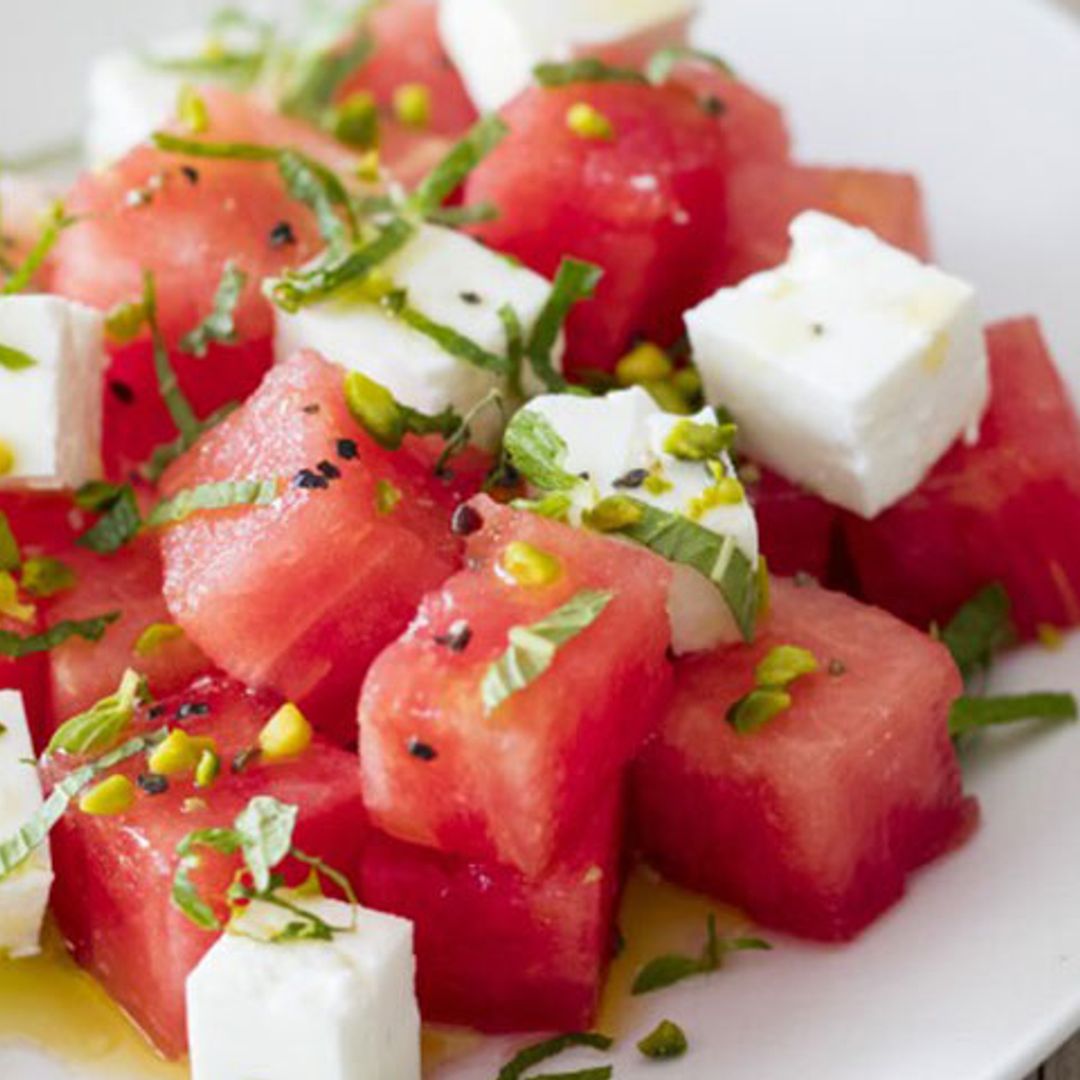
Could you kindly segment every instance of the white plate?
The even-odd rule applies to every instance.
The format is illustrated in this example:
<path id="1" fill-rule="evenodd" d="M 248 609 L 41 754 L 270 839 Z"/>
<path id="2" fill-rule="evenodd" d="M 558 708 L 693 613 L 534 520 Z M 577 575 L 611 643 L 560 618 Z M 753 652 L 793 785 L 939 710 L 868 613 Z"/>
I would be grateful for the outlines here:
<path id="1" fill-rule="evenodd" d="M 792 1080 L 1015 1080 L 1049 1054 L 1080 1021 L 1080 727 L 988 739 L 965 763 L 971 786 L 984 802 L 985 824 L 969 847 L 917 877 L 909 898 L 850 948 L 831 949 L 784 941 L 772 955 L 748 958 L 723 975 L 673 989 L 637 1004 L 623 1025 L 629 1033 L 669 1015 L 688 1029 L 692 1052 L 661 1071 L 672 1080 Z M 701 39 L 788 103 L 802 154 L 809 159 L 915 168 L 925 177 L 941 261 L 979 282 L 989 317 L 1038 311 L 1075 388 L 1080 386 L 1080 33 L 1064 14 L 1033 0 L 718 0 L 709 5 Z M 187 19 L 214 4 L 149 4 L 141 0 L 46 0 L 36 5 L 18 4 L 17 49 L 7 48 L 0 70 L 0 147 L 40 134 L 64 135 L 77 96 L 84 50 Z M 1063 651 L 1018 654 L 1001 665 L 996 685 L 1004 688 L 1080 688 L 1080 639 Z M 0 1050 L 0 1076 L 27 1080 L 65 1075 L 34 1055 Z M 438 1072 L 440 1080 L 488 1080 L 505 1050 L 494 1044 L 469 1061 Z M 657 1078 L 628 1040 L 616 1056 L 618 1080 Z M 596 1057 L 567 1055 L 553 1069 L 596 1064 Z"/>

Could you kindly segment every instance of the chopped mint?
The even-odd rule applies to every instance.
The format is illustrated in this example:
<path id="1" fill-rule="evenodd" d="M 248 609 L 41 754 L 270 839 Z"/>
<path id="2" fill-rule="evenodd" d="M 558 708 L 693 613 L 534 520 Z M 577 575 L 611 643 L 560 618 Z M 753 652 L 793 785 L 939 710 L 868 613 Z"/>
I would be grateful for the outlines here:
<path id="1" fill-rule="evenodd" d="M 205 356 L 211 343 L 234 344 L 237 339 L 235 316 L 237 306 L 248 279 L 247 274 L 230 260 L 225 266 L 213 301 L 211 313 L 180 341 L 180 350 L 200 358 Z"/>
<path id="2" fill-rule="evenodd" d="M 47 755 L 59 752 L 75 755 L 100 754 L 116 744 L 130 725 L 138 705 L 149 701 L 149 691 L 145 677 L 129 668 L 124 673 L 117 691 L 95 703 L 90 709 L 67 720 L 54 733 L 46 749 Z"/>
<path id="3" fill-rule="evenodd" d="M 613 1045 L 613 1038 L 602 1034 L 591 1032 L 569 1032 L 528 1046 L 517 1053 L 498 1073 L 497 1080 L 521 1080 L 526 1072 L 534 1066 L 559 1054 L 572 1047 L 588 1047 L 602 1051 L 608 1051 Z"/>

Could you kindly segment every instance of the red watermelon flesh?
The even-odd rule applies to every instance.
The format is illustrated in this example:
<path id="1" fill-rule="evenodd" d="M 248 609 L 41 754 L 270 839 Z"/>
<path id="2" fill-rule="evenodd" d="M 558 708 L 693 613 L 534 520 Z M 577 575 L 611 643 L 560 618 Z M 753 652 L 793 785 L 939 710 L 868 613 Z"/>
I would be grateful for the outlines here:
<path id="1" fill-rule="evenodd" d="M 167 792 L 153 796 L 141 790 L 132 809 L 123 815 L 94 817 L 71 807 L 52 832 L 52 850 L 56 879 L 52 909 L 77 961 L 97 978 L 166 1057 L 177 1057 L 186 1050 L 184 984 L 187 977 L 217 936 L 198 927 L 171 904 L 170 893 L 176 866 L 175 847 L 191 830 L 229 825 L 254 795 L 268 795 L 301 808 L 295 836 L 296 847 L 346 871 L 356 866 L 366 831 L 354 756 L 318 740 L 297 759 L 272 764 L 250 763 L 237 775 L 228 766 L 237 753 L 250 747 L 279 702 L 274 696 L 252 693 L 226 680 L 203 680 L 158 706 L 153 719 L 144 711 L 135 730 L 180 724 L 194 735 L 214 737 L 225 767 L 212 787 L 196 789 L 189 778 L 171 777 Z M 200 891 L 209 900 L 222 897 L 237 867 L 237 860 L 210 853 L 196 875 Z M 134 780 L 146 767 L 145 757 L 131 759 L 114 770 Z M 182 706 L 208 708 L 209 712 L 176 720 Z M 54 766 L 53 781 L 64 775 L 63 765 Z"/>
<path id="2" fill-rule="evenodd" d="M 486 242 L 547 276 L 553 275 L 564 255 L 598 264 L 606 272 L 594 298 L 573 310 L 567 326 L 566 370 L 610 369 L 638 336 L 669 344 L 681 335 L 681 313 L 704 296 L 710 252 L 702 237 L 723 234 L 727 157 L 721 124 L 701 107 L 692 92 L 677 86 L 655 87 L 624 82 L 581 84 L 563 88 L 530 88 L 502 111 L 511 134 L 472 174 L 465 189 L 466 204 L 492 203 L 501 211 L 498 219 L 478 226 L 476 232 Z M 578 102 L 590 104 L 610 121 L 615 133 L 612 139 L 583 138 L 568 128 L 567 111 Z"/>
<path id="3" fill-rule="evenodd" d="M 1064 628 L 1080 623 L 1080 422 L 1035 319 L 1025 318 L 996 324 L 988 330 L 992 395 L 976 446 L 955 445 L 916 491 L 869 523 L 844 515 L 845 532 L 860 584 L 867 598 L 921 627 L 946 621 L 973 594 L 990 582 L 1001 581 L 1012 599 L 1014 619 L 1023 638 L 1033 637 L 1042 623 Z"/>
<path id="4" fill-rule="evenodd" d="M 126 668 L 133 668 L 147 676 L 152 691 L 157 697 L 177 692 L 213 665 L 186 636 L 165 641 L 148 653 L 137 655 L 134 646 L 143 632 L 153 625 L 173 623 L 163 597 L 162 564 L 156 538 L 145 534 L 112 555 L 99 555 L 75 546 L 61 554 L 63 561 L 76 574 L 76 585 L 46 602 L 44 606 L 50 626 L 66 619 L 84 619 L 112 612 L 120 612 L 120 619 L 111 625 L 100 642 L 89 642 L 75 637 L 49 652 L 51 713 L 50 731 L 63 721 L 115 691 Z"/>
<path id="5" fill-rule="evenodd" d="M 278 479 L 283 487 L 274 504 L 196 515 L 162 533 L 166 599 L 176 621 L 218 666 L 251 686 L 270 687 L 299 703 L 319 728 L 343 744 L 356 741 L 356 701 L 365 672 L 376 655 L 405 629 L 424 593 L 439 586 L 459 565 L 459 543 L 448 528 L 454 495 L 409 453 L 386 451 L 375 444 L 349 414 L 343 395 L 344 371 L 313 353 L 302 353 L 274 368 L 247 404 L 224 421 L 171 467 L 162 482 L 166 494 L 207 483 L 254 478 Z M 401 499 L 387 512 L 378 506 L 379 491 L 400 493 Z M 354 444 L 346 457 L 338 442 L 344 439 Z M 341 475 L 325 478 L 319 467 Z"/>
<path id="6" fill-rule="evenodd" d="M 675 696 L 659 737 L 642 754 L 633 771 L 636 823 L 646 856 L 670 879 L 735 904 L 762 923 L 811 938 L 835 940 L 852 938 L 899 897 L 912 870 L 954 846 L 975 823 L 975 804 L 963 796 L 959 768 L 946 726 L 950 704 L 961 691 L 960 675 L 944 647 L 880 611 L 835 593 L 776 579 L 770 620 L 756 645 L 723 649 L 677 663 Z M 815 653 L 821 671 L 792 685 L 793 706 L 751 734 L 740 734 L 726 721 L 727 710 L 754 687 L 754 666 L 777 644 L 798 645 Z"/>
<path id="7" fill-rule="evenodd" d="M 373 834 L 364 850 L 360 880 L 363 903 L 409 918 L 415 923 L 418 995 L 425 1020 L 466 1025 L 486 1031 L 583 1030 L 593 1023 L 605 968 L 613 950 L 615 909 L 620 887 L 621 816 L 610 797 L 601 811 L 590 815 L 568 849 L 539 877 L 529 879 L 515 869 L 490 862 L 475 862 L 401 842 L 382 834 Z"/>
<path id="8" fill-rule="evenodd" d="M 797 573 L 806 573 L 824 582 L 829 570 L 839 518 L 837 509 L 816 496 L 798 487 L 777 474 L 765 469 L 757 469 L 761 477 L 752 482 L 743 474 L 749 499 L 753 505 L 758 524 L 760 548 L 770 570 L 779 576 L 791 576 Z"/>
<path id="9" fill-rule="evenodd" d="M 786 259 L 790 246 L 788 231 L 791 221 L 805 210 L 818 210 L 872 230 L 885 241 L 923 259 L 929 258 L 930 247 L 921 190 L 915 177 L 908 174 L 856 169 L 840 169 L 795 165 L 782 162 L 755 162 L 734 168 L 729 183 L 727 228 L 712 282 L 713 289 L 737 283 L 749 275 L 779 265 Z"/>
<path id="10" fill-rule="evenodd" d="M 667 565 L 647 552 L 482 498 L 470 504 L 481 516 L 484 527 L 468 541 L 467 568 L 426 598 L 409 631 L 378 658 L 366 679 L 360 705 L 361 753 L 365 800 L 376 825 L 400 839 L 480 860 L 497 860 L 536 876 L 552 864 L 600 794 L 617 784 L 622 768 L 657 722 L 669 689 L 670 667 L 664 655 L 670 638 L 665 603 L 669 574 Z M 582 590 L 607 590 L 614 596 L 593 623 L 559 648 L 549 669 L 487 714 L 479 690 L 489 666 L 507 650 L 509 630 L 544 618 Z M 559 559 L 561 575 L 549 585 L 522 586 L 506 575 L 499 562 L 509 542 L 526 542 Z M 461 621 L 469 628 L 466 644 L 457 649 L 439 640 Z"/>

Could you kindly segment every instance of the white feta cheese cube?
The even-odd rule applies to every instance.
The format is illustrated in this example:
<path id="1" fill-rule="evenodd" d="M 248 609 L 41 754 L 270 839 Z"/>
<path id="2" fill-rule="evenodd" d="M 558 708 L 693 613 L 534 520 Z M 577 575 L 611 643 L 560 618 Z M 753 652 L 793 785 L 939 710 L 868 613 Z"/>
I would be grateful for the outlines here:
<path id="1" fill-rule="evenodd" d="M 188 977 L 186 987 L 192 1080 L 236 1080 L 248 1077 L 264 1080 L 293 1080 L 304 1076 L 326 1080 L 420 1080 L 420 1021 L 415 997 L 412 924 L 404 919 L 360 908 L 354 930 L 334 934 L 329 941 L 306 940 L 274 943 L 241 935 L 280 924 L 289 914 L 257 900 L 241 917 L 233 932 L 224 933 Z M 332 926 L 348 926 L 354 910 L 347 904 L 326 898 L 295 901 Z"/>
<path id="2" fill-rule="evenodd" d="M 439 30 L 443 45 L 459 70 L 472 99 L 481 112 L 495 111 L 530 84 L 533 67 L 545 60 L 563 61 L 591 48 L 631 39 L 647 38 L 650 44 L 660 45 L 666 41 L 665 28 L 676 39 L 682 36 L 686 21 L 696 8 L 695 0 L 439 0 Z"/>
<path id="3" fill-rule="evenodd" d="M 973 287 L 888 245 L 869 232 L 815 211 L 801 214 L 792 225 L 793 248 L 786 264 L 720 291 L 687 314 L 687 326 L 708 402 L 728 408 L 737 419 L 743 446 L 752 457 L 835 504 L 870 519 L 914 489 L 958 436 L 974 439 L 989 395 L 987 353 Z"/>
<path id="4" fill-rule="evenodd" d="M 102 389 L 106 361 L 103 316 L 92 308 L 54 296 L 40 295 L 0 296 L 0 345 L 34 362 L 21 367 L 18 360 L 0 361 L 0 446 L 10 458 L 10 468 L 0 476 L 0 488 L 11 484 L 45 487 L 76 487 L 101 475 Z"/>
<path id="5" fill-rule="evenodd" d="M 275 354 L 279 363 L 301 349 L 312 349 L 348 369 L 360 371 L 387 387 L 400 402 L 430 414 L 451 406 L 463 415 L 494 389 L 510 396 L 504 377 L 450 353 L 428 335 L 412 328 L 373 301 L 352 294 L 305 307 L 294 313 L 275 311 Z M 492 354 L 506 356 L 507 332 L 498 312 L 506 304 L 514 309 L 527 339 L 550 294 L 552 286 L 544 277 L 512 262 L 464 234 L 449 228 L 426 225 L 394 256 L 381 265 L 379 272 L 407 294 L 409 305 L 437 324 L 447 326 Z M 497 408 L 484 409 L 472 426 L 474 441 L 490 447 L 501 431 L 505 419 Z M 541 389 L 525 363 L 522 383 L 527 393 Z M 557 367 L 563 346 L 560 339 L 554 359 Z"/>
<path id="6" fill-rule="evenodd" d="M 35 766 L 27 763 L 34 755 L 21 694 L 14 690 L 0 690 L 0 838 L 10 837 L 42 807 L 42 791 Z M 0 883 L 0 953 L 15 957 L 31 956 L 39 952 L 40 933 L 53 877 L 49 847 L 47 840 L 19 867 Z"/>
<path id="7" fill-rule="evenodd" d="M 758 560 L 758 534 L 755 513 L 736 478 L 734 465 L 726 452 L 711 463 L 681 459 L 665 446 L 676 426 L 687 421 L 695 425 L 719 426 L 714 411 L 707 409 L 688 419 L 664 412 L 644 389 L 636 387 L 595 398 L 567 394 L 538 396 L 525 407 L 543 416 L 568 448 L 560 466 L 569 473 L 587 478 L 591 486 L 590 497 L 575 504 L 574 519 L 602 499 L 614 495 L 626 495 L 674 515 L 681 515 L 722 536 L 729 536 L 754 567 Z M 740 631 L 724 598 L 714 584 L 692 567 L 675 564 L 668 602 L 674 652 L 682 654 L 741 639 Z M 724 498 L 709 498 L 723 490 Z M 731 481 L 721 488 L 718 479 Z"/>

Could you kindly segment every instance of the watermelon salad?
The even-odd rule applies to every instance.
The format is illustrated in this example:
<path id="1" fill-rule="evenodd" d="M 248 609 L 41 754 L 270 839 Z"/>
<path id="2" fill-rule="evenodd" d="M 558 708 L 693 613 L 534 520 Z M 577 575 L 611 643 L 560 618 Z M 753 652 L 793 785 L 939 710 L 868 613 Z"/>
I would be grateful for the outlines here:
<path id="1" fill-rule="evenodd" d="M 834 944 L 854 940 L 979 826 L 979 807 L 963 785 L 964 744 L 992 726 L 1074 719 L 1076 701 L 1053 688 L 1001 698 L 986 693 L 985 674 L 998 651 L 1029 642 L 1053 649 L 1080 619 L 1080 423 L 1035 316 L 985 326 L 974 285 L 937 266 L 915 176 L 807 163 L 794 154 L 783 110 L 722 59 L 693 47 L 689 0 L 555 5 L 505 0 L 385 0 L 352 12 L 273 23 L 229 9 L 188 34 L 102 57 L 92 68 L 86 168 L 62 191 L 24 175 L 3 178 L 0 294 L 0 951 L 12 965 L 38 953 L 46 920 L 164 1058 L 189 1058 L 194 1080 L 417 1080 L 421 1021 L 521 1035 L 524 1048 L 499 1075 L 512 1080 L 568 1046 L 612 1047 L 595 1025 L 608 964 L 621 947 L 620 890 L 634 865 L 742 912 L 746 933 L 724 938 L 710 917 L 701 955 L 658 955 L 635 972 L 634 994 L 709 975 L 732 952 L 782 947 L 786 934 Z M 693 1035 L 672 1018 L 636 1037 L 649 1058 L 693 1055 Z"/>

